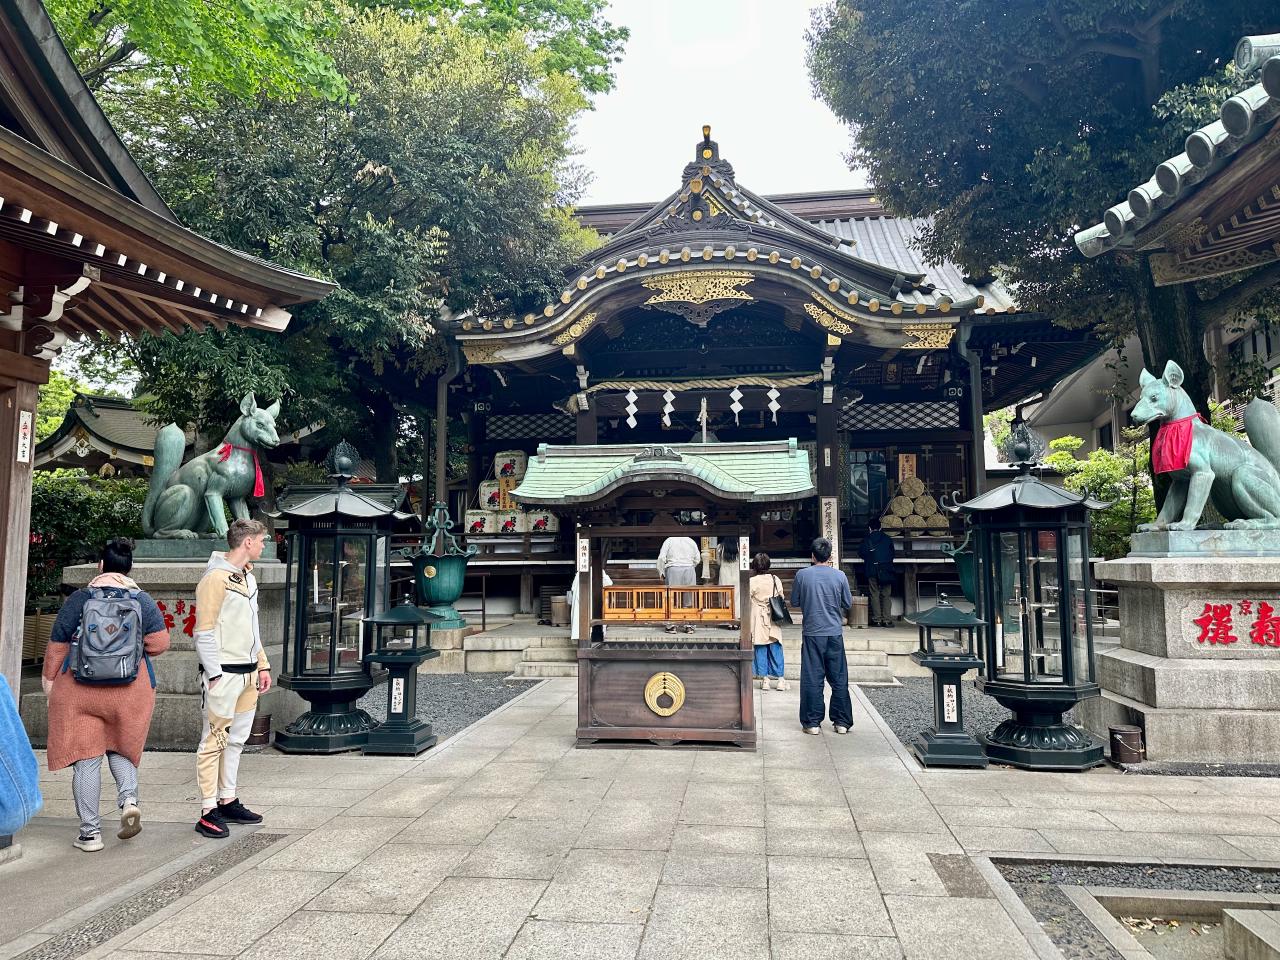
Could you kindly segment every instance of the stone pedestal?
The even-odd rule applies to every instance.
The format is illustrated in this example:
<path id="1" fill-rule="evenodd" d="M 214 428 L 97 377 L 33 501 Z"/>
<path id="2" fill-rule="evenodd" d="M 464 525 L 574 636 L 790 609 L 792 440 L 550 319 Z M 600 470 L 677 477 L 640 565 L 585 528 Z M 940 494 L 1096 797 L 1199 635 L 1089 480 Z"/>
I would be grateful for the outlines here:
<path id="1" fill-rule="evenodd" d="M 1104 695 L 1078 705 L 1077 714 L 1086 728 L 1104 737 L 1110 724 L 1127 723 L 1143 727 L 1148 759 L 1160 761 L 1280 763 L 1280 556 L 1250 556 L 1245 551 L 1259 548 L 1256 532 L 1244 531 L 1236 543 L 1233 530 L 1136 535 L 1134 549 L 1163 556 L 1130 556 L 1096 565 L 1096 576 L 1119 586 L 1121 644 L 1097 655 L 1097 678 Z M 1195 555 L 1210 541 L 1227 556 Z"/>
<path id="2" fill-rule="evenodd" d="M 195 614 L 195 587 L 204 572 L 211 549 L 210 541 L 167 541 L 204 544 L 204 560 L 138 561 L 129 575 L 160 605 L 171 625 L 169 651 L 154 660 L 158 697 L 147 741 L 147 749 L 174 750 L 195 750 L 202 725 L 198 664 L 194 642 Z M 285 566 L 277 561 L 262 561 L 253 566 L 259 590 L 259 614 L 261 635 L 275 675 L 279 675 L 283 628 Z M 20 710 L 23 722 L 34 744 L 45 745 L 47 737 L 47 699 L 39 689 L 23 693 Z M 81 588 L 97 574 L 96 565 L 86 564 L 64 568 L 63 583 Z M 273 690 L 260 702 L 259 711 L 273 713 L 273 729 L 283 724 L 276 716 L 276 702 L 291 693 Z"/>

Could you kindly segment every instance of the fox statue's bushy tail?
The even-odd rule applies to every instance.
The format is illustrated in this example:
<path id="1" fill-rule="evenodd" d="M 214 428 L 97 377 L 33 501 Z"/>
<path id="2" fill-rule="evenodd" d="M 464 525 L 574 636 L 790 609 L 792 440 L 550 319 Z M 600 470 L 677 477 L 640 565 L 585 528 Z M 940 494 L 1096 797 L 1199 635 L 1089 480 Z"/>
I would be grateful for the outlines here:
<path id="1" fill-rule="evenodd" d="M 167 487 L 172 476 L 180 468 L 186 445 L 186 439 L 183 431 L 174 422 L 160 429 L 157 434 L 153 455 L 154 459 L 147 496 L 144 503 L 142 520 L 144 535 L 154 536 L 154 513 L 156 504 L 160 496 Z"/>
<path id="2" fill-rule="evenodd" d="M 1264 458 L 1280 471 L 1280 410 L 1271 402 L 1265 399 L 1255 397 L 1247 405 L 1243 416 L 1245 431 L 1251 445 L 1262 454 Z"/>

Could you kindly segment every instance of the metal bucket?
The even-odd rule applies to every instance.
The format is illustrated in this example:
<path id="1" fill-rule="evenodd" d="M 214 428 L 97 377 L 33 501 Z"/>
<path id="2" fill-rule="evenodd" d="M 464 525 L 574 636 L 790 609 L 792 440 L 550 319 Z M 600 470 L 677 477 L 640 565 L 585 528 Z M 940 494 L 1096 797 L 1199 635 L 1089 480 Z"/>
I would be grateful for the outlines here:
<path id="1" fill-rule="evenodd" d="M 1142 731 L 1140 727 L 1131 725 L 1117 725 L 1109 728 L 1110 750 L 1111 760 L 1116 763 L 1129 765 L 1143 762 L 1145 758 L 1145 748 L 1143 742 Z"/>
<path id="2" fill-rule="evenodd" d="M 271 714 L 263 714 L 259 713 L 254 718 L 249 735 L 245 742 L 246 746 L 264 746 L 270 744 L 271 734 L 271 724 L 272 718 Z"/>

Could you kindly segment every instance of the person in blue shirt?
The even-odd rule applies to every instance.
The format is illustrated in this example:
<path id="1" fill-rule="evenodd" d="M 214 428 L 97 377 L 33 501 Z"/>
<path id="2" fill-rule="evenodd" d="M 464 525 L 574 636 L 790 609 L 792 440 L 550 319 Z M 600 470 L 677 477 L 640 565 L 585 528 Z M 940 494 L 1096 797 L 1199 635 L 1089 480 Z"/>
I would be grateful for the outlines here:
<path id="1" fill-rule="evenodd" d="M 800 724 L 806 734 L 819 735 L 824 711 L 824 682 L 832 687 L 829 716 L 837 734 L 847 734 L 853 722 L 843 631 L 845 613 L 852 605 L 852 596 L 847 577 L 831 565 L 832 544 L 822 537 L 814 540 L 811 547 L 813 565 L 796 573 L 790 604 L 801 609 L 803 616 L 802 626 Z"/>

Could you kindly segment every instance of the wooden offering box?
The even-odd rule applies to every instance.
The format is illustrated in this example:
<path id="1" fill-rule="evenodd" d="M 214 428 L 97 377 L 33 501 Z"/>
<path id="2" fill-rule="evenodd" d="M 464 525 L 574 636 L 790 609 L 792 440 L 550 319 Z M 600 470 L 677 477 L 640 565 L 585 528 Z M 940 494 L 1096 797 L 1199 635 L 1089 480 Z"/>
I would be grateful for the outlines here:
<path id="1" fill-rule="evenodd" d="M 790 442 L 699 444 L 664 447 L 620 445 L 541 446 L 513 497 L 524 509 L 552 509 L 577 532 L 577 595 L 588 599 L 579 605 L 578 745 L 642 741 L 664 744 L 717 744 L 755 748 L 750 617 L 741 617 L 737 639 L 663 635 L 660 625 L 673 622 L 703 624 L 739 621 L 737 598 L 747 593 L 749 581 L 750 534 L 765 511 L 789 506 L 814 495 L 807 452 Z M 738 537 L 740 562 L 737 586 L 602 585 L 606 544 L 619 538 L 646 542 L 656 556 L 664 538 L 705 536 Z M 677 518 L 694 510 L 705 518 L 700 524 L 680 523 Z M 655 628 L 652 637 L 634 638 L 643 625 Z M 643 524 L 625 522 L 638 516 L 647 518 Z"/>

